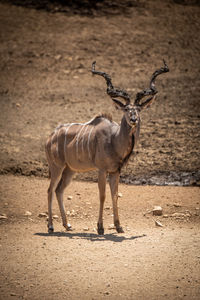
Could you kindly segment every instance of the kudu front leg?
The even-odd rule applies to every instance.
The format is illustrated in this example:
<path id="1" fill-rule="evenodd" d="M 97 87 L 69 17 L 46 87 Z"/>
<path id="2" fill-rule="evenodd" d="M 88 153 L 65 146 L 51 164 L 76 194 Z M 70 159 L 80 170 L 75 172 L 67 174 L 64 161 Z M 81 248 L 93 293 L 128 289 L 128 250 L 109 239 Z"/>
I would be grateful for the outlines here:
<path id="1" fill-rule="evenodd" d="M 122 226 L 121 228 L 119 219 L 118 210 L 118 190 L 119 176 L 119 172 L 115 172 L 117 173 L 113 173 L 109 174 L 109 181 L 111 193 L 112 198 L 113 210 L 114 220 L 114 224 L 118 233 L 122 233 L 124 232 Z"/>
<path id="2" fill-rule="evenodd" d="M 99 213 L 99 217 L 97 225 L 98 234 L 101 235 L 105 234 L 104 233 L 103 220 L 103 213 L 105 198 L 106 180 L 106 172 L 102 171 L 99 171 L 98 182 L 99 193 L 100 203 Z"/>

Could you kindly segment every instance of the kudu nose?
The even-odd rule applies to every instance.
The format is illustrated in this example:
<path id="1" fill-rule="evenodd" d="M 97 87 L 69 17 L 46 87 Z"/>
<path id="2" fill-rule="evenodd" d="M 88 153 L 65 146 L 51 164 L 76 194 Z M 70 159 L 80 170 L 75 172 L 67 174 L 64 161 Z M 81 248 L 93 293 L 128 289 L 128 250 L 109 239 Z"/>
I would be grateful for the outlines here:
<path id="1" fill-rule="evenodd" d="M 130 120 L 132 123 L 136 123 L 137 122 L 137 118 L 133 116 L 132 116 Z"/>

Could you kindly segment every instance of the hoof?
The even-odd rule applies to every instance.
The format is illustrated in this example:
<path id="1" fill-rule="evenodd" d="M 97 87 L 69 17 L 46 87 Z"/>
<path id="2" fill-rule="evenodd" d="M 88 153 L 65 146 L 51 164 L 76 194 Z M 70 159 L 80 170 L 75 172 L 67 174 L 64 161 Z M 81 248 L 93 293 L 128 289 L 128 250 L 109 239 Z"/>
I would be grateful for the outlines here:
<path id="1" fill-rule="evenodd" d="M 99 235 L 104 235 L 104 228 L 98 228 L 97 230 Z"/>
<path id="2" fill-rule="evenodd" d="M 117 227 L 116 229 L 118 233 L 124 233 L 124 231 L 122 227 L 120 226 L 121 227 Z"/>
<path id="3" fill-rule="evenodd" d="M 67 231 L 72 231 L 72 228 L 70 224 L 68 223 L 66 227 L 65 227 Z"/>
<path id="4" fill-rule="evenodd" d="M 49 226 L 51 227 L 48 227 L 48 233 L 50 234 L 54 232 L 54 230 L 53 226 Z"/>
<path id="5" fill-rule="evenodd" d="M 98 229 L 98 234 L 100 235 L 104 235 L 104 229 L 102 228 L 100 229 Z"/>

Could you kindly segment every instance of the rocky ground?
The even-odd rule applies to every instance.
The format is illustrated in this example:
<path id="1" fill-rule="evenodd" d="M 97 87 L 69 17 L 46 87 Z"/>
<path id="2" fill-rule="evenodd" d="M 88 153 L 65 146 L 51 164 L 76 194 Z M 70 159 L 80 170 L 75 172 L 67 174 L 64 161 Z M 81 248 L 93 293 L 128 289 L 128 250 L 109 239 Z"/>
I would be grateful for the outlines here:
<path id="1" fill-rule="evenodd" d="M 167 62 L 171 71 L 159 77 L 157 81 L 158 97 L 152 107 L 142 113 L 142 121 L 140 141 L 128 165 L 122 172 L 121 181 L 128 183 L 153 184 L 172 184 L 177 181 L 182 185 L 199 184 L 200 176 L 199 169 L 200 165 L 199 152 L 200 145 L 199 130 L 200 123 L 199 88 L 199 54 L 200 44 L 198 32 L 199 28 L 199 6 L 193 1 L 184 1 L 192 5 L 183 5 L 168 1 L 155 1 L 131 1 L 133 5 L 118 5 L 112 6 L 113 1 L 99 2 L 95 10 L 90 1 L 84 1 L 86 6 L 77 8 L 67 6 L 61 14 L 58 4 L 57 11 L 46 12 L 48 1 L 40 2 L 45 4 L 42 10 L 11 5 L 4 1 L 0 5 L 1 72 L 0 83 L 1 106 L 0 133 L 1 145 L 0 170 L 1 174 L 10 173 L 28 175 L 47 176 L 47 165 L 44 153 L 44 144 L 47 137 L 58 124 L 72 122 L 86 122 L 100 112 L 108 112 L 112 114 L 115 121 L 120 122 L 121 113 L 115 110 L 106 92 L 105 81 L 91 75 L 91 63 L 96 59 L 98 68 L 111 74 L 115 85 L 128 90 L 133 100 L 137 92 L 148 86 L 151 74 L 162 65 L 163 57 Z M 96 173 L 77 177 L 92 180 L 96 179 Z M 32 7 L 34 2 L 37 7 L 38 1 L 22 1 Z M 122 11 L 122 6 L 127 8 Z"/>
<path id="2" fill-rule="evenodd" d="M 199 65 L 200 41 L 198 32 L 200 27 L 200 9 L 198 1 L 190 0 L 121 1 L 117 0 L 91 1 L 59 1 L 5 0 L 0 2 L 0 108 L 0 271 L 0 299 L 142 299 L 195 299 L 199 299 L 200 275 L 199 236 L 200 162 L 199 147 L 200 108 L 199 103 L 200 90 Z M 121 221 L 125 230 L 125 234 L 116 234 L 112 224 L 112 212 L 110 194 L 108 190 L 104 213 L 105 236 L 97 236 L 96 225 L 98 214 L 98 191 L 96 181 L 96 172 L 78 175 L 65 194 L 65 205 L 68 218 L 74 230 L 70 232 L 64 232 L 56 200 L 53 204 L 55 233 L 51 235 L 47 234 L 46 220 L 48 177 L 48 170 L 44 150 L 45 140 L 58 124 L 72 122 L 86 122 L 100 112 L 111 113 L 115 121 L 120 122 L 121 114 L 115 110 L 106 94 L 105 81 L 91 75 L 91 63 L 96 59 L 98 68 L 111 74 L 114 84 L 127 90 L 134 99 L 137 92 L 147 87 L 152 73 L 161 66 L 163 57 L 167 62 L 171 71 L 157 79 L 158 96 L 156 102 L 142 114 L 140 141 L 127 166 L 122 170 L 119 203 Z M 160 216 L 153 215 L 153 206 L 160 206 L 163 212 Z"/>

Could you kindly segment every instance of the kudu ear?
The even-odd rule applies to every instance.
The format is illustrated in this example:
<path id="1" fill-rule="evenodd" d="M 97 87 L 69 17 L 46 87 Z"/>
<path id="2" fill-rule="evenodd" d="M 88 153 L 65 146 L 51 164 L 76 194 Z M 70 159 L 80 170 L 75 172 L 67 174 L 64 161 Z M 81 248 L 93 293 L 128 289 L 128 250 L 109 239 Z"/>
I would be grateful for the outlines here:
<path id="1" fill-rule="evenodd" d="M 116 99 L 112 98 L 113 101 L 116 108 L 117 109 L 124 110 L 125 106 L 123 103 Z"/>
<path id="2" fill-rule="evenodd" d="M 142 103 L 141 102 L 139 106 L 141 110 L 145 108 L 148 108 L 156 98 L 156 95 L 153 96 L 149 98 L 145 101 Z"/>

